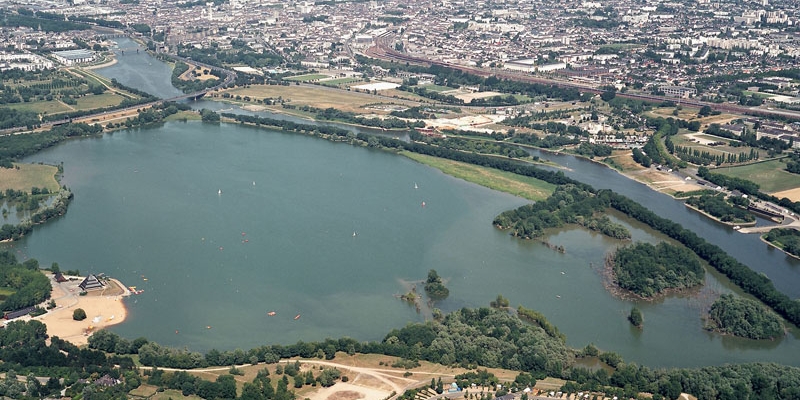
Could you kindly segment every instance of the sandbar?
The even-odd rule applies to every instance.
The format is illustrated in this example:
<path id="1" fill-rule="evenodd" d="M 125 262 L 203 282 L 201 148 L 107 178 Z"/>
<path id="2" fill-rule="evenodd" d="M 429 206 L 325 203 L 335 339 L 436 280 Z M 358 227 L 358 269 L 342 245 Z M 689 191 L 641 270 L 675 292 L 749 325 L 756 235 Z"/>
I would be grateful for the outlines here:
<path id="1" fill-rule="evenodd" d="M 51 280 L 52 288 L 51 297 L 56 303 L 56 308 L 43 315 L 32 318 L 46 324 L 48 336 L 57 336 L 62 339 L 79 346 L 87 344 L 91 333 L 104 328 L 121 323 L 125 320 L 127 313 L 123 298 L 131 294 L 129 290 L 118 280 L 111 278 L 107 280 L 104 288 L 88 291 L 85 296 L 80 295 L 81 289 L 77 286 L 83 281 L 83 277 L 66 277 L 71 279 L 66 282 L 59 283 L 54 280 L 52 275 L 48 275 Z M 79 321 L 73 320 L 73 311 L 80 308 L 86 312 L 86 319 Z"/>

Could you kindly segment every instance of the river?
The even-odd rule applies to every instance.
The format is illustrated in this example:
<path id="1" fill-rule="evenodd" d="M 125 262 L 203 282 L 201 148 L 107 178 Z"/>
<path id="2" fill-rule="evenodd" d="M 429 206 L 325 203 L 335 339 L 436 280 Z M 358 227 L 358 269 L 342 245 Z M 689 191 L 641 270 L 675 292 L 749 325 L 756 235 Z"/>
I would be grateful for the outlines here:
<path id="1" fill-rule="evenodd" d="M 145 292 L 128 298 L 129 319 L 111 329 L 127 338 L 142 336 L 166 345 L 196 350 L 248 348 L 269 343 L 289 343 L 347 336 L 362 340 L 381 340 L 388 330 L 426 318 L 394 296 L 408 291 L 408 281 L 424 279 L 429 269 L 436 269 L 450 290 L 450 297 L 436 306 L 446 312 L 463 307 L 485 306 L 500 293 L 517 304 L 540 311 L 564 333 L 573 348 L 593 343 L 600 349 L 618 352 L 628 361 L 656 367 L 687 367 L 751 361 L 771 361 L 800 366 L 800 343 L 795 330 L 779 341 L 753 341 L 719 336 L 702 330 L 702 314 L 717 294 L 740 291 L 713 271 L 706 274 L 706 286 L 693 296 L 672 296 L 654 303 L 635 303 L 644 313 L 645 329 L 632 329 L 626 318 L 634 302 L 610 296 L 597 269 L 607 252 L 625 243 L 573 227 L 553 231 L 548 240 L 567 249 L 564 255 L 533 241 L 521 241 L 491 227 L 497 213 L 525 204 L 525 200 L 461 181 L 397 155 L 309 137 L 236 125 L 171 122 L 156 127 L 115 132 L 102 137 L 74 140 L 27 158 L 28 162 L 64 163 L 64 182 L 76 195 L 67 215 L 42 226 L 12 247 L 19 257 L 36 257 L 43 266 L 57 261 L 62 268 L 110 275 Z M 726 229 L 685 210 L 682 205 L 599 165 L 569 156 L 541 155 L 569 168 L 568 175 L 598 187 L 606 187 L 625 194 L 708 238 L 755 268 L 770 268 L 769 277 L 783 270 L 787 280 L 797 282 L 795 265 L 752 238 Z M 149 55 L 125 55 L 113 70 L 97 70 L 137 88 L 137 79 L 164 80 L 163 69 L 139 70 L 143 77 L 124 81 L 126 60 Z M 634 239 L 652 242 L 669 239 L 613 212 L 611 217 L 630 227 Z M 795 290 L 790 282 L 776 282 L 782 290 Z"/>

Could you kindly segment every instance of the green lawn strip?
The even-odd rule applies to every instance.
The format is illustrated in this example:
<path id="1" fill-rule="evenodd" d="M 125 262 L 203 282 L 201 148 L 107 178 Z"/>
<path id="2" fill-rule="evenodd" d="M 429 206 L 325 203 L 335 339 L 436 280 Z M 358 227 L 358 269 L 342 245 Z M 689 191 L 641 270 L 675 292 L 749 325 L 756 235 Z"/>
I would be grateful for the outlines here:
<path id="1" fill-rule="evenodd" d="M 7 104 L 3 106 L 20 111 L 31 111 L 40 114 L 56 114 L 70 111 L 72 110 L 60 102 L 55 100 L 49 101 L 38 101 L 22 103 L 17 103 Z"/>
<path id="2" fill-rule="evenodd" d="M 320 84 L 327 86 L 331 86 L 335 87 L 344 84 L 359 82 L 363 81 L 363 79 L 359 78 L 341 78 L 339 79 L 335 79 L 331 80 L 321 81 Z"/>
<path id="3" fill-rule="evenodd" d="M 87 95 L 76 99 L 77 103 L 76 108 L 82 110 L 89 110 L 119 105 L 123 101 L 123 97 L 113 93 L 106 92 L 98 95 Z"/>
<path id="4" fill-rule="evenodd" d="M 527 199 L 535 201 L 544 200 L 554 192 L 556 185 L 532 178 L 494 169 L 415 153 L 403 151 L 401 154 L 418 162 L 440 170 L 444 173 L 491 189 L 508 193 Z"/>
<path id="5" fill-rule="evenodd" d="M 12 169 L 0 168 L 0 190 L 13 189 L 30 193 L 32 187 L 45 188 L 52 193 L 58 191 L 60 187 L 54 176 L 58 173 L 58 168 L 54 166 L 37 164 L 27 164 L 15 163 L 16 168 Z"/>
<path id="6" fill-rule="evenodd" d="M 295 81 L 299 81 L 303 82 L 308 81 L 324 79 L 329 77 L 329 75 L 317 74 L 306 74 L 304 75 L 300 75 L 291 77 L 283 78 L 284 80 Z"/>
<path id="7" fill-rule="evenodd" d="M 794 174 L 784 170 L 785 164 L 776 159 L 768 161 L 733 167 L 719 168 L 713 170 L 713 172 L 749 180 L 758 183 L 762 191 L 769 193 L 782 191 L 800 187 L 800 175 Z"/>
<path id="8" fill-rule="evenodd" d="M 4 298 L 16 292 L 16 290 L 6 287 L 0 287 L 0 298 Z"/>
<path id="9" fill-rule="evenodd" d="M 432 84 L 428 85 L 417 85 L 417 87 L 423 88 L 430 91 L 439 92 L 444 92 L 448 91 L 457 90 L 456 88 L 451 87 Z"/>

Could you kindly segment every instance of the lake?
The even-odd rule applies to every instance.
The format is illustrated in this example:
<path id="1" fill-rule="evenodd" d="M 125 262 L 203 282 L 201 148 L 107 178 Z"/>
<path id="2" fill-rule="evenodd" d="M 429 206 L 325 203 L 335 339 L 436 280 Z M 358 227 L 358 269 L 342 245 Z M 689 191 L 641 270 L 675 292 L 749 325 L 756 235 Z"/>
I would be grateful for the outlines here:
<path id="1" fill-rule="evenodd" d="M 636 303 L 645 316 L 645 330 L 632 329 L 626 318 L 634 302 L 610 296 L 598 270 L 607 252 L 626 243 L 572 227 L 552 231 L 548 241 L 566 248 L 564 255 L 533 241 L 521 241 L 493 228 L 490 221 L 500 212 L 525 204 L 525 200 L 461 181 L 397 155 L 303 136 L 236 125 L 173 122 L 150 128 L 116 132 L 97 138 L 73 140 L 30 157 L 27 162 L 65 163 L 63 182 L 76 194 L 67 215 L 35 229 L 33 234 L 13 245 L 19 257 L 36 257 L 43 266 L 58 261 L 62 270 L 77 269 L 84 273 L 105 273 L 146 291 L 126 299 L 130 317 L 112 330 L 130 339 L 143 335 L 162 344 L 194 350 L 249 348 L 270 343 L 290 343 L 348 336 L 361 340 L 380 340 L 389 330 L 427 318 L 396 298 L 433 268 L 443 277 L 452 295 L 436 306 L 446 312 L 463 307 L 485 306 L 500 293 L 516 304 L 540 311 L 567 336 L 569 345 L 580 348 L 591 342 L 601 349 L 615 351 L 629 361 L 652 366 L 698 366 L 750 361 L 771 361 L 800 366 L 797 331 L 778 341 L 753 341 L 719 336 L 702 330 L 702 315 L 716 295 L 738 290 L 715 273 L 707 273 L 705 287 L 694 296 L 674 296 L 652 303 Z M 584 175 L 617 185 L 605 167 L 572 159 L 558 159 Z M 634 240 L 654 242 L 668 239 L 614 213 L 612 218 L 630 227 Z M 653 192 L 629 181 L 619 188 L 643 197 Z M 663 206 L 682 224 L 685 217 L 670 205 Z M 656 194 L 652 204 L 668 203 L 666 196 Z M 122 57 L 116 68 L 126 65 Z"/>

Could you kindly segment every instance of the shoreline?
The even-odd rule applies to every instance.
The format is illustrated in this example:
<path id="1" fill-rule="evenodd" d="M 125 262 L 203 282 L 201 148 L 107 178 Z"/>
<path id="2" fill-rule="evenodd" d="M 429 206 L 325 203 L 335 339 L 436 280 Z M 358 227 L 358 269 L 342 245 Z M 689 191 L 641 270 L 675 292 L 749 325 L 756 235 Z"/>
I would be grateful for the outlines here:
<path id="1" fill-rule="evenodd" d="M 702 210 L 684 202 L 684 205 L 688 208 L 693 210 L 719 223 L 732 227 L 738 226 L 743 227 L 749 227 L 757 225 L 757 221 L 745 222 L 727 222 L 723 221 L 718 218 L 713 216 Z"/>
<path id="2" fill-rule="evenodd" d="M 88 339 L 93 332 L 124 322 L 127 316 L 128 311 L 123 299 L 132 293 L 118 280 L 114 278 L 108 278 L 107 287 L 101 290 L 94 290 L 81 297 L 78 285 L 83 281 L 83 277 L 70 277 L 74 279 L 61 283 L 55 281 L 52 274 L 47 274 L 52 283 L 51 299 L 56 302 L 56 307 L 45 314 L 30 319 L 37 320 L 46 325 L 48 336 L 56 336 L 77 346 L 88 345 Z M 86 319 L 78 322 L 72 318 L 73 311 L 80 308 L 86 312 Z"/>
<path id="3" fill-rule="evenodd" d="M 759 239 L 763 242 L 772 247 L 782 252 L 786 255 L 797 260 L 800 260 L 800 256 L 797 256 L 788 252 L 774 244 L 764 239 L 763 235 L 759 235 Z"/>

